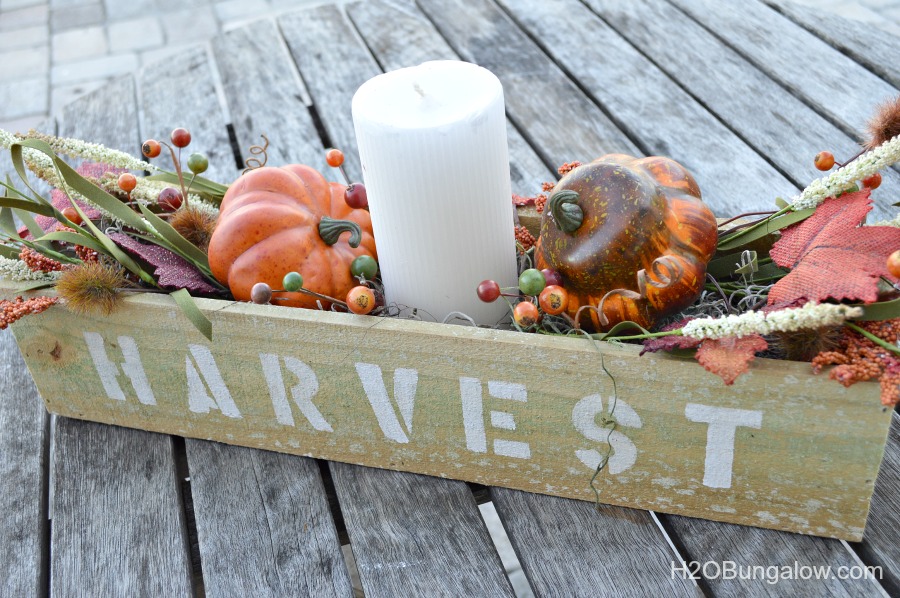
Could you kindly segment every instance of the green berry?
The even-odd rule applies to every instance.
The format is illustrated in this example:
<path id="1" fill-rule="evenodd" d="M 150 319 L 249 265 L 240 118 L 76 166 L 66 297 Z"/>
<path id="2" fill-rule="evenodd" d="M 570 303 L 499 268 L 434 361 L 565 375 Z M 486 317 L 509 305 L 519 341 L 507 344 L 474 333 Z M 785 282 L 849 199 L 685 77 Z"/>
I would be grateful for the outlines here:
<path id="1" fill-rule="evenodd" d="M 204 172 L 208 169 L 208 159 L 203 154 L 197 153 L 192 153 L 188 159 L 187 164 L 192 173 L 196 174 L 200 174 Z"/>
<path id="2" fill-rule="evenodd" d="M 519 288 L 522 293 L 529 296 L 535 296 L 539 295 L 546 285 L 546 280 L 542 272 L 536 269 L 532 268 L 523 271 L 519 278 Z"/>
<path id="3" fill-rule="evenodd" d="M 378 270 L 378 265 L 375 259 L 368 255 L 360 255 L 352 261 L 350 268 L 351 274 L 355 277 L 363 276 L 367 280 L 372 280 L 375 276 Z"/>
<path id="4" fill-rule="evenodd" d="M 303 286 L 303 276 L 296 272 L 290 272 L 284 276 L 283 284 L 284 291 L 293 292 L 299 291 Z"/>

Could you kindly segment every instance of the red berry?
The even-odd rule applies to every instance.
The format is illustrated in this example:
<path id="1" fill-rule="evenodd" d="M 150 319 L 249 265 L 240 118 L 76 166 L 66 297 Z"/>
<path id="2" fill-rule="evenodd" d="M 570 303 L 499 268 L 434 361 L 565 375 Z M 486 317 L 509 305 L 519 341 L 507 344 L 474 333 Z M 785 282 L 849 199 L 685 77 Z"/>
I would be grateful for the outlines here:
<path id="1" fill-rule="evenodd" d="M 79 225 L 82 223 L 82 219 L 78 212 L 75 208 L 70 206 L 63 209 L 62 211 L 62 215 L 74 224 Z"/>
<path id="2" fill-rule="evenodd" d="M 137 182 L 136 178 L 133 174 L 125 172 L 121 174 L 118 178 L 117 183 L 118 187 L 124 191 L 129 193 L 135 189 Z"/>
<path id="3" fill-rule="evenodd" d="M 882 175 L 878 172 L 877 172 L 862 180 L 863 185 L 867 188 L 873 190 L 877 188 L 881 185 L 882 181 Z"/>
<path id="4" fill-rule="evenodd" d="M 161 145 L 157 140 L 151 139 L 144 142 L 142 146 L 142 152 L 145 157 L 150 158 L 154 158 L 160 155 L 161 151 Z"/>
<path id="5" fill-rule="evenodd" d="M 563 288 L 556 285 L 551 285 L 546 287 L 539 295 L 539 303 L 544 312 L 551 315 L 558 315 L 566 310 L 568 299 L 568 292 Z"/>
<path id="6" fill-rule="evenodd" d="M 366 188 L 362 183 L 351 183 L 345 191 L 345 201 L 349 207 L 356 209 L 368 208 L 368 202 Z"/>
<path id="7" fill-rule="evenodd" d="M 329 166 L 336 168 L 340 167 L 344 161 L 344 155 L 341 150 L 335 149 L 334 148 L 329 150 L 326 154 L 326 161 Z"/>
<path id="8" fill-rule="evenodd" d="M 158 205 L 164 210 L 170 212 L 176 211 L 181 205 L 183 200 L 181 192 L 168 186 L 159 193 L 157 200 Z"/>
<path id="9" fill-rule="evenodd" d="M 495 281 L 491 280 L 484 280 L 477 286 L 477 294 L 480 300 L 487 303 L 493 302 L 500 297 L 501 291 L 499 284 Z"/>
<path id="10" fill-rule="evenodd" d="M 547 286 L 562 286 L 562 278 L 559 272 L 553 269 L 549 268 L 541 269 L 541 272 L 544 276 Z"/>
<path id="11" fill-rule="evenodd" d="M 364 315 L 369 313 L 375 308 L 375 297 L 372 290 L 365 286 L 355 286 L 348 294 L 346 298 L 346 302 L 350 311 L 357 314 Z"/>
<path id="12" fill-rule="evenodd" d="M 191 135 L 189 131 L 180 127 L 173 130 L 171 134 L 171 141 L 176 147 L 183 148 L 190 144 L 191 140 Z"/>
<path id="13" fill-rule="evenodd" d="M 516 323 L 523 328 L 528 328 L 537 324 L 540 316 L 537 307 L 529 301 L 523 301 L 518 303 L 514 309 L 513 315 Z"/>
<path id="14" fill-rule="evenodd" d="M 251 289 L 250 297 L 252 302 L 258 304 L 268 304 L 272 297 L 272 290 L 270 286 L 262 281 L 254 285 Z"/>
<path id="15" fill-rule="evenodd" d="M 891 276 L 897 279 L 900 279 L 900 250 L 894 252 L 888 257 L 887 262 L 887 269 Z"/>
<path id="16" fill-rule="evenodd" d="M 815 155 L 814 162 L 816 168 L 822 171 L 829 171 L 835 164 L 835 160 L 834 156 L 831 152 L 823 151 Z"/>

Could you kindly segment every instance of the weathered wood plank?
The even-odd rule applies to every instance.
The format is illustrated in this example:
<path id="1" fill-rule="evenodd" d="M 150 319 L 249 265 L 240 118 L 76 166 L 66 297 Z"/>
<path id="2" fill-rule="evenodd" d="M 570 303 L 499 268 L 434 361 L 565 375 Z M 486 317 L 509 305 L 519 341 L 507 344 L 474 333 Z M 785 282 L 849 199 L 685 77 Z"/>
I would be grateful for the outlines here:
<path id="1" fill-rule="evenodd" d="M 289 13 L 278 20 L 286 42 L 307 86 L 316 109 L 333 146 L 341 149 L 347 157 L 344 167 L 352 180 L 362 180 L 354 129 L 351 114 L 351 100 L 359 86 L 381 70 L 339 8 L 333 5 L 325 5 L 318 7 Z"/>
<path id="2" fill-rule="evenodd" d="M 49 523 L 47 517 L 47 486 L 45 445 L 48 441 L 48 416 L 14 340 L 12 332 L 0 330 L 0 546 L 4 546 L 4 558 L 0 559 L 0 594 L 7 596 L 28 596 L 39 595 L 45 590 L 45 545 Z"/>
<path id="3" fill-rule="evenodd" d="M 863 577 L 863 571 L 852 569 L 858 566 L 858 562 L 842 542 L 835 540 L 675 516 L 665 516 L 664 520 L 676 535 L 688 561 L 689 570 L 683 571 L 686 576 L 698 572 L 716 597 L 783 596 L 814 598 L 822 596 L 885 596 L 877 579 L 839 579 L 853 574 Z M 725 562 L 731 562 L 742 569 L 731 578 L 718 572 Z M 819 579 L 813 569 L 806 569 L 807 573 L 801 573 L 801 567 L 819 569 Z M 702 568 L 705 563 L 712 563 L 704 576 Z M 751 571 L 753 566 L 762 567 L 761 571 Z M 783 573 L 782 567 L 790 568 L 791 573 Z M 777 567 L 777 572 L 770 567 Z"/>
<path id="4" fill-rule="evenodd" d="M 5 183 L 7 174 L 12 181 L 13 185 L 22 191 L 26 190 L 13 166 L 10 153 L 7 149 L 0 149 L 0 175 Z M 49 198 L 51 189 L 49 185 L 34 175 L 29 170 L 29 183 L 32 188 L 43 197 Z M 35 127 L 36 131 L 52 135 L 57 135 L 57 122 L 55 118 L 51 117 Z M 14 133 L 27 133 L 27 131 L 10 131 Z"/>
<path id="5" fill-rule="evenodd" d="M 439 0 L 421 0 L 418 5 L 459 55 L 492 71 L 503 82 L 507 114 L 547 164 L 558 165 L 568 161 L 592 159 L 606 153 L 618 152 L 636 155 L 641 151 L 630 139 L 495 5 L 487 1 Z"/>
<path id="6" fill-rule="evenodd" d="M 745 0 L 741 2 L 720 2 L 716 0 L 669 0 L 720 36 L 747 59 L 817 110 L 830 118 L 850 135 L 858 135 L 871 115 L 873 106 L 897 96 L 898 90 L 825 42 L 757 0 Z"/>
<path id="7" fill-rule="evenodd" d="M 846 159 L 856 154 L 859 148 L 856 139 L 832 124 L 691 18 L 664 0 L 643 0 L 639 2 L 618 2 L 614 0 L 587 0 L 587 4 L 606 22 L 637 47 L 705 106 L 801 187 L 824 175 L 813 164 L 813 156 L 826 148 L 841 159 Z M 900 188 L 900 176 L 894 171 L 885 171 L 885 188 Z M 880 201 L 873 219 L 894 217 L 887 201 Z M 672 31 L 677 31 L 688 43 L 672 43 Z M 774 187 L 759 200 L 772 202 L 776 195 Z"/>
<path id="8" fill-rule="evenodd" d="M 186 444 L 205 589 L 211 596 L 350 596 L 353 592 L 317 464 L 309 459 L 203 441 L 187 439 Z"/>
<path id="9" fill-rule="evenodd" d="M 19 342 L 51 412 L 243 445 L 588 500 L 594 499 L 586 484 L 604 450 L 606 434 L 594 417 L 611 409 L 612 383 L 601 367 L 601 356 L 617 383 L 615 452 L 607 473 L 597 479 L 605 503 L 856 540 L 860 540 L 891 417 L 877 408 L 879 385 L 865 382 L 848 389 L 810 371 L 809 364 L 756 359 L 750 371 L 729 387 L 697 365 L 666 356 L 637 356 L 639 347 L 601 347 L 575 338 L 558 338 L 460 326 L 198 299 L 199 307 L 212 319 L 215 343 L 206 340 L 165 295 L 127 297 L 113 315 L 75 318 L 60 307 L 23 321 Z M 127 353 L 136 384 L 113 377 L 107 362 L 120 363 Z M 840 419 L 819 416 L 831 410 L 842 411 Z M 61 359 L 49 354 L 59 342 Z M 720 447 L 733 441 L 733 453 Z"/>
<path id="10" fill-rule="evenodd" d="M 866 564 L 881 567 L 883 571 L 882 584 L 890 595 L 900 595 L 900 543 L 897 538 L 900 533 L 900 511 L 897 507 L 897 498 L 900 494 L 900 413 L 894 412 L 887 446 L 878 477 L 876 481 L 874 494 L 870 506 L 869 521 L 864 539 L 857 547 L 858 552 Z"/>
<path id="11" fill-rule="evenodd" d="M 464 483 L 396 472 L 371 469 L 332 462 L 330 466 L 365 594 L 372 597 L 413 596 L 513 596 L 513 592 L 470 490 Z"/>
<path id="12" fill-rule="evenodd" d="M 323 146 L 304 99 L 307 93 L 281 39 L 281 35 L 273 21 L 264 20 L 236 29 L 213 39 L 212 44 L 237 140 L 244 159 L 254 157 L 248 150 L 253 145 L 264 145 L 260 135 L 265 134 L 269 140 L 267 165 L 272 166 L 300 163 L 312 166 L 333 180 L 336 173 L 325 165 Z"/>
<path id="13" fill-rule="evenodd" d="M 60 596 L 83 595 L 192 596 L 191 569 L 184 518 L 180 505 L 179 489 L 172 463 L 172 442 L 169 436 L 58 417 L 55 429 L 55 481 L 54 514 L 51 544 L 51 594 Z"/>
<path id="14" fill-rule="evenodd" d="M 559 64 L 626 130 L 639 142 L 646 153 L 671 157 L 686 167 L 698 181 L 706 202 L 717 213 L 725 215 L 771 208 L 774 196 L 794 194 L 798 189 L 741 139 L 718 120 L 665 73 L 577 0 L 501 0 L 500 3 L 543 49 Z"/>
<path id="15" fill-rule="evenodd" d="M 72 137 L 100 144 L 135 155 L 140 156 L 141 141 L 137 127 L 138 119 L 134 76 L 125 75 L 68 105 L 63 110 L 59 125 L 59 136 L 64 137 Z"/>
<path id="16" fill-rule="evenodd" d="M 884 78 L 896 88 L 900 88 L 900 62 L 896 59 L 900 52 L 900 37 L 870 24 L 835 15 L 827 10 L 822 10 L 793 2 L 775 2 L 771 0 L 763 0 L 770 6 L 836 48 L 844 52 L 876 74 Z"/>
<path id="17" fill-rule="evenodd" d="M 155 63 L 143 68 L 139 74 L 140 90 L 140 105 L 142 109 L 141 140 L 151 138 L 169 142 L 171 131 L 177 127 L 186 127 L 192 133 L 192 142 L 182 153 L 182 161 L 186 164 L 187 156 L 194 151 L 205 154 L 209 160 L 209 167 L 203 176 L 227 184 L 236 178 L 241 170 L 237 167 L 227 129 L 227 121 L 219 104 L 211 65 L 206 52 L 198 50 L 180 54 L 178 60 L 167 60 Z M 155 160 L 166 170 L 173 168 L 167 151 Z"/>
<path id="18" fill-rule="evenodd" d="M 558 591 L 563 579 L 568 595 L 637 597 L 648 596 L 696 596 L 702 594 L 691 579 L 671 576 L 671 562 L 678 559 L 668 545 L 665 537 L 648 512 L 603 505 L 598 508 L 594 504 L 500 488 L 491 488 L 491 497 L 524 570 L 536 594 L 550 596 Z"/>
<path id="19" fill-rule="evenodd" d="M 429 60 L 455 60 L 460 58 L 439 34 L 432 23 L 419 11 L 411 0 L 408 4 L 387 3 L 380 0 L 372 0 L 347 6 L 348 15 L 383 69 L 388 71 L 419 64 Z M 507 128 L 512 192 L 521 195 L 530 196 L 540 192 L 542 182 L 556 180 L 556 172 L 543 163 L 540 157 L 508 119 Z"/>

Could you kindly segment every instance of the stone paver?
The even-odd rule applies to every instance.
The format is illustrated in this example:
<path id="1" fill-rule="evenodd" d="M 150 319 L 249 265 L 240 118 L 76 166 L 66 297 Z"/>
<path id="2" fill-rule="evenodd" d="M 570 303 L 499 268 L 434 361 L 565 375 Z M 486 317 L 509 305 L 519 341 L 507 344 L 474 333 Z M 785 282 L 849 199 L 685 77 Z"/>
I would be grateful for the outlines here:
<path id="1" fill-rule="evenodd" d="M 0 31 L 10 31 L 26 27 L 31 27 L 41 25 L 48 25 L 49 8 L 47 4 L 38 5 L 14 10 L 7 10 L 4 3 L 2 8 L 0 8 Z"/>
<path id="2" fill-rule="evenodd" d="M 73 29 L 52 34 L 52 58 L 53 64 L 61 64 L 104 55 L 109 51 L 105 30 L 101 25 Z"/>
<path id="3" fill-rule="evenodd" d="M 13 29 L 3 32 L 0 36 L 0 52 L 7 50 L 18 49 L 36 46 L 44 45 L 48 44 L 49 32 L 48 26 L 44 23 L 39 25 L 32 26 Z"/>
<path id="4" fill-rule="evenodd" d="M 55 86 L 75 83 L 98 79 L 105 79 L 135 71 L 139 65 L 137 54 L 133 53 L 123 53 L 125 54 L 106 55 L 95 58 L 53 66 L 51 72 L 51 83 Z"/>
<path id="5" fill-rule="evenodd" d="M 108 27 L 110 52 L 119 52 L 157 48 L 163 46 L 165 42 L 159 19 L 153 16 L 148 16 L 112 23 Z"/>

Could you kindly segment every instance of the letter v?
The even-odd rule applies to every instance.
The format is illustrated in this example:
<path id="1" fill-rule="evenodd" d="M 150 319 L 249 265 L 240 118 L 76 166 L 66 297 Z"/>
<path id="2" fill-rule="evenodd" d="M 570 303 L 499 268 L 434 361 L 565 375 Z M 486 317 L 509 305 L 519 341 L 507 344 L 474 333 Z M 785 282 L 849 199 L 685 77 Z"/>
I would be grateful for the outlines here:
<path id="1" fill-rule="evenodd" d="M 383 378 L 382 369 L 376 364 L 356 363 L 355 366 L 364 390 L 379 424 L 385 437 L 399 443 L 409 443 L 407 432 L 411 435 L 415 397 L 418 379 L 417 371 L 412 369 L 398 368 L 394 373 L 394 397 L 407 428 L 405 433 L 402 428 L 394 408 L 391 403 Z"/>

